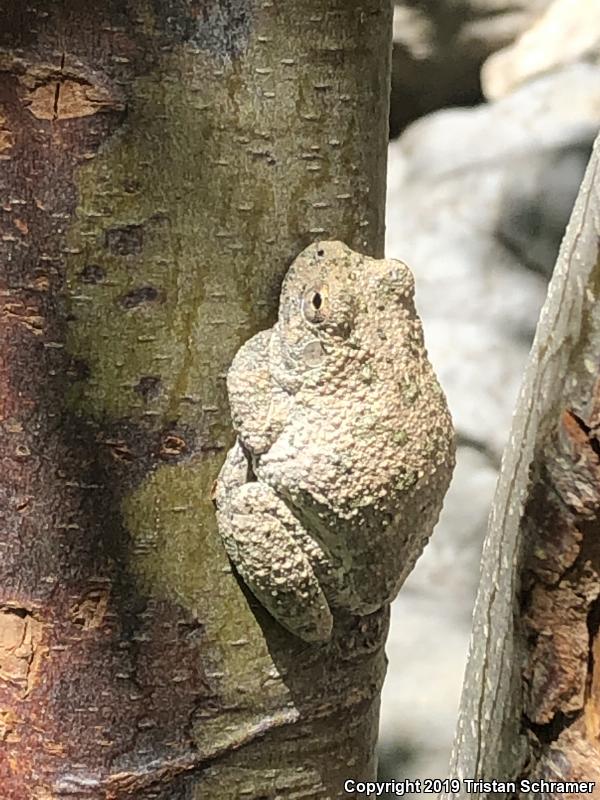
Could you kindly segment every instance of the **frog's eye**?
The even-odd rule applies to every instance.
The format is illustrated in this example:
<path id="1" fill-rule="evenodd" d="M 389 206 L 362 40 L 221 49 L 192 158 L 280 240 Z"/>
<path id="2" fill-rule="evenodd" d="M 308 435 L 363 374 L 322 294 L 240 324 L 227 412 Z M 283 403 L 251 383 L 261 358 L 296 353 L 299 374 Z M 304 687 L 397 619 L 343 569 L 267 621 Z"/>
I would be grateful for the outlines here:
<path id="1" fill-rule="evenodd" d="M 312 287 L 305 292 L 302 301 L 302 312 L 305 318 L 309 323 L 318 324 L 324 321 L 327 316 L 327 292 L 326 287 Z"/>

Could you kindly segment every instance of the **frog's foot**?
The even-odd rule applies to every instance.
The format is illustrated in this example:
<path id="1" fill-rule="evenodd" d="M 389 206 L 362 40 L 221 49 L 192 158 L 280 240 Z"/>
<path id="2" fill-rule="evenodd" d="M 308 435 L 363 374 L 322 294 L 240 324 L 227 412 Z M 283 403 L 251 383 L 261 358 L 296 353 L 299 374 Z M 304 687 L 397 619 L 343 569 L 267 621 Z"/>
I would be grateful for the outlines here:
<path id="1" fill-rule="evenodd" d="M 330 638 L 333 622 L 328 603 L 316 576 L 310 559 L 303 547 L 308 535 L 283 502 L 268 485 L 257 481 L 243 484 L 233 488 L 230 484 L 226 502 L 219 505 L 217 516 L 220 532 L 228 554 L 247 585 L 262 604 L 281 625 L 305 641 L 326 641 Z"/>

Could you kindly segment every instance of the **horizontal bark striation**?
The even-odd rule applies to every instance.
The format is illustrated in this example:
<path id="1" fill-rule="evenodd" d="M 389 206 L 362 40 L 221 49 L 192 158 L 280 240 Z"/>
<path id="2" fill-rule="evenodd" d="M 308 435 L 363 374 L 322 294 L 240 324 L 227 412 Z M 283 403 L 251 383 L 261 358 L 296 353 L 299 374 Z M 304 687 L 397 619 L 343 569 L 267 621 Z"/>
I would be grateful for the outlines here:
<path id="1" fill-rule="evenodd" d="M 223 373 L 240 341 L 272 321 L 280 279 L 297 250 L 319 236 L 341 237 L 356 249 L 382 254 L 390 4 L 372 1 L 332 3 L 325 13 L 317 0 L 287 3 L 285 27 L 275 4 L 233 0 L 223 3 L 137 1 L 24 3 L 6 2 L 0 41 L 0 562 L 0 782 L 5 800 L 222 797 L 266 797 L 278 792 L 304 798 L 342 797 L 342 777 L 371 775 L 388 610 L 361 619 L 340 615 L 332 643 L 316 649 L 292 639 L 238 586 L 216 536 L 210 490 L 229 440 Z"/>

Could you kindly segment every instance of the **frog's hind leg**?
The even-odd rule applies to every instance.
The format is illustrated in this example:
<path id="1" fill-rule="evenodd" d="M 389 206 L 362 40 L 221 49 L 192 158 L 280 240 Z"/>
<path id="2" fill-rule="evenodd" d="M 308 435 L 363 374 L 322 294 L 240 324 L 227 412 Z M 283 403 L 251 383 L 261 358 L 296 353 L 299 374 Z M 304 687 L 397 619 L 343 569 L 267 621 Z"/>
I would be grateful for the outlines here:
<path id="1" fill-rule="evenodd" d="M 228 554 L 251 591 L 278 622 L 291 632 L 306 641 L 326 641 L 330 638 L 333 620 L 328 603 L 315 574 L 311 561 L 311 550 L 318 546 L 306 533 L 287 507 L 268 485 L 255 481 L 234 487 L 229 483 L 226 502 L 218 504 L 218 525 Z"/>

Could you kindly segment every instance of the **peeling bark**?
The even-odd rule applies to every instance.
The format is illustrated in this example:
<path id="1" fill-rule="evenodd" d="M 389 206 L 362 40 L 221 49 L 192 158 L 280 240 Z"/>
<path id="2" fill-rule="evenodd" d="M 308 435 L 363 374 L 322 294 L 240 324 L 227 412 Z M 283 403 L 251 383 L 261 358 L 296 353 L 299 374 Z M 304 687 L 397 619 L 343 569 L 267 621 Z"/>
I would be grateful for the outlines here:
<path id="1" fill-rule="evenodd" d="M 593 796 L 600 796 L 600 686 L 598 661 L 600 617 L 600 279 L 600 143 L 598 139 L 566 233 L 537 330 L 501 472 L 489 525 L 451 773 L 462 778 L 513 780 L 532 778 L 597 781 Z M 490 792 L 469 793 L 463 790 L 456 795 L 487 797 Z M 562 796 L 552 790 L 543 796 Z"/>
<path id="2" fill-rule="evenodd" d="M 311 648 L 281 630 L 236 581 L 217 536 L 210 490 L 231 440 L 223 375 L 240 343 L 273 321 L 281 278 L 297 253 L 315 238 L 341 238 L 355 249 L 382 256 L 391 10 L 388 0 L 314 0 L 198 2 L 194 0 L 3 2 L 0 38 L 0 647 L 0 782 L 5 800 L 168 798 L 326 798 L 342 796 L 343 778 L 372 778 L 388 610 L 364 618 L 340 616 L 332 642 Z"/>

